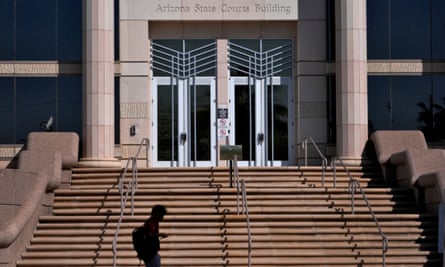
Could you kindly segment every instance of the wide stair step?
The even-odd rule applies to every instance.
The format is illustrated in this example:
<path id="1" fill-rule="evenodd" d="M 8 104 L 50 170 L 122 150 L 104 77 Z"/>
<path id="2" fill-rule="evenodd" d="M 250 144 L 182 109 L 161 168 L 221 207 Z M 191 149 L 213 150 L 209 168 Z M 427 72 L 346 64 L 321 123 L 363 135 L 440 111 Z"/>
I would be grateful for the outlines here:
<path id="1" fill-rule="evenodd" d="M 53 216 L 42 216 L 29 246 L 17 263 L 17 267 L 46 266 L 138 266 L 140 263 L 132 246 L 131 231 L 146 220 L 153 205 L 160 204 L 167 206 L 168 213 L 161 225 L 161 231 L 169 234 L 168 238 L 161 240 L 162 266 L 172 267 L 199 266 L 249 267 L 249 231 L 251 235 L 251 266 L 382 266 L 382 237 L 369 211 L 368 203 L 376 216 L 382 233 L 388 238 L 388 250 L 385 258 L 386 266 L 442 266 L 441 256 L 436 252 L 437 242 L 437 219 L 435 215 L 418 213 L 412 191 L 386 187 L 378 169 L 371 167 L 352 167 L 349 172 L 360 184 L 367 196 L 368 204 L 357 191 L 353 198 L 354 208 L 351 207 L 351 195 L 348 190 L 350 178 L 343 170 L 335 173 L 328 169 L 323 178 L 320 167 L 274 167 L 270 168 L 240 168 L 239 175 L 245 181 L 248 201 L 249 228 L 237 195 L 236 180 L 231 179 L 227 168 L 161 168 L 139 169 L 137 179 L 138 186 L 134 196 L 134 202 L 129 201 L 122 206 L 119 185 L 122 169 L 74 169 L 71 188 L 56 190 Z M 125 212 L 119 232 L 115 234 L 123 207 Z M 126 174 L 124 188 L 128 186 L 132 176 Z M 117 255 L 113 253 L 113 241 L 116 237 Z"/>

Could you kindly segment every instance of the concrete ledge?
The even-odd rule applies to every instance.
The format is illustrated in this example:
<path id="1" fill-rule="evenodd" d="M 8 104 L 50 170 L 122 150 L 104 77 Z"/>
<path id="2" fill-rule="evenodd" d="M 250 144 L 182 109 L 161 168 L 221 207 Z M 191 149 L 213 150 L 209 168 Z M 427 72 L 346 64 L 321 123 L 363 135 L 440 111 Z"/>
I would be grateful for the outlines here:
<path id="1" fill-rule="evenodd" d="M 28 135 L 26 150 L 32 150 L 37 152 L 46 153 L 53 153 L 57 151 L 61 153 L 62 157 L 62 165 L 63 169 L 70 169 L 76 166 L 78 162 L 79 144 L 79 137 L 76 133 L 72 132 L 33 132 Z"/>
<path id="2" fill-rule="evenodd" d="M 0 173 L 0 266 L 13 267 L 20 254 L 29 242 L 40 215 L 50 215 L 54 196 L 53 191 L 61 186 L 62 178 L 69 181 L 72 167 L 76 166 L 78 161 L 79 138 L 76 133 L 46 132 L 33 132 L 28 135 L 28 141 L 26 145 L 26 150 L 21 151 L 18 156 L 18 169 L 3 169 Z"/>
<path id="3" fill-rule="evenodd" d="M 5 266 L 15 266 L 15 261 L 28 243 L 40 215 L 49 214 L 50 210 L 47 207 L 48 203 L 46 203 L 47 197 L 46 191 L 49 179 L 49 177 L 43 173 L 36 173 L 19 170 L 7 169 L 0 171 L 0 182 L 2 186 L 0 188 L 0 211 L 2 215 L 0 219 L 0 265 Z"/>
<path id="4" fill-rule="evenodd" d="M 40 153 L 40 151 L 30 150 L 25 150 L 20 153 L 18 164 L 18 169 L 26 171 L 43 172 L 49 177 L 50 177 L 47 188 L 48 191 L 52 191 L 60 187 L 62 174 L 62 158 L 61 153 L 57 151 L 53 153 Z"/>
<path id="5" fill-rule="evenodd" d="M 445 171 L 445 151 L 437 149 L 409 149 L 392 155 L 389 160 L 389 163 L 395 167 L 396 171 L 396 175 L 397 184 L 402 187 L 407 188 L 412 188 L 414 184 L 421 175 L 432 172 L 441 171 Z"/>
<path id="6" fill-rule="evenodd" d="M 420 131 L 377 131 L 373 133 L 370 137 L 374 144 L 375 150 L 377 155 L 377 159 L 381 167 L 385 179 L 391 178 L 387 176 L 393 176 L 389 169 L 388 171 L 387 164 L 391 156 L 396 153 L 404 151 L 408 149 L 428 149 L 428 146 L 424 137 L 423 133 Z"/>
<path id="7" fill-rule="evenodd" d="M 445 172 L 444 171 L 440 172 L 437 172 L 425 174 L 419 177 L 414 185 L 419 191 L 419 197 L 424 206 L 422 207 L 429 212 L 436 213 L 438 209 L 440 203 L 444 202 L 445 198 Z"/>

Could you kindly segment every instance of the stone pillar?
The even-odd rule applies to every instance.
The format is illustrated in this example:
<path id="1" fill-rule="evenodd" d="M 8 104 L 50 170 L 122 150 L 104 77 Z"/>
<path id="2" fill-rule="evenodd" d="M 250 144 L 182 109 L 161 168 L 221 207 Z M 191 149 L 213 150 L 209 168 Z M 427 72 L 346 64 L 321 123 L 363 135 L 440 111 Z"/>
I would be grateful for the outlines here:
<path id="1" fill-rule="evenodd" d="M 229 109 L 229 83 L 228 60 L 228 56 L 227 52 L 228 48 L 228 40 L 224 38 L 225 39 L 217 39 L 217 84 L 216 82 L 217 89 L 217 109 L 225 108 Z M 220 146 L 229 144 L 229 140 L 228 136 L 222 136 L 219 131 L 219 125 L 217 125 L 218 137 L 217 146 L 217 150 L 218 166 L 227 166 L 227 160 L 219 160 L 220 150 Z M 229 122 L 233 123 L 234 119 L 229 117 Z"/>
<path id="2" fill-rule="evenodd" d="M 114 0 L 83 0 L 83 17 L 84 21 L 83 28 L 83 98 L 83 157 L 78 164 L 83 167 L 120 167 L 120 162 L 114 158 Z"/>
<path id="3" fill-rule="evenodd" d="M 368 136 L 368 118 L 367 95 L 367 65 L 366 0 L 336 0 L 336 74 L 337 126 L 337 155 L 345 160 L 350 160 L 353 164 L 361 162 L 361 159 Z"/>

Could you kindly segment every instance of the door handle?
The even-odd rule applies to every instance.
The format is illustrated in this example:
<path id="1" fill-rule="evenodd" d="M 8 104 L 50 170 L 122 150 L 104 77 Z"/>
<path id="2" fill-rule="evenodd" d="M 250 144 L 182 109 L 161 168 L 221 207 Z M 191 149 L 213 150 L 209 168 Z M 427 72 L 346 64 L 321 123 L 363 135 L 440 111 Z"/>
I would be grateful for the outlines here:
<path id="1" fill-rule="evenodd" d="M 186 142 L 187 138 L 187 134 L 183 132 L 183 133 L 180 134 L 180 144 L 182 145 Z"/>
<path id="2" fill-rule="evenodd" d="M 264 133 L 258 133 L 257 138 L 257 140 L 258 144 L 262 144 L 264 140 Z"/>

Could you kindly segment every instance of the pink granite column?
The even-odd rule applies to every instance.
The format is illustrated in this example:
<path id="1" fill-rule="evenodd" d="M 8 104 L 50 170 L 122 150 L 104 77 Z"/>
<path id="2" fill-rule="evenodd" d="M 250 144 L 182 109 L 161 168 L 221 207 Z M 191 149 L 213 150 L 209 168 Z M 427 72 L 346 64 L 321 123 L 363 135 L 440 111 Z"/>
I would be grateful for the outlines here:
<path id="1" fill-rule="evenodd" d="M 115 167 L 120 166 L 120 162 L 114 158 L 114 0 L 83 0 L 83 17 L 84 21 L 83 30 L 83 54 L 83 136 L 82 140 L 83 146 L 83 157 L 80 161 L 80 165 L 84 167 Z"/>
<path id="2" fill-rule="evenodd" d="M 366 20 L 366 0 L 336 0 L 336 67 L 337 131 L 337 156 L 349 161 L 353 164 L 361 162 L 361 158 L 368 136 L 367 78 L 367 55 Z"/>

